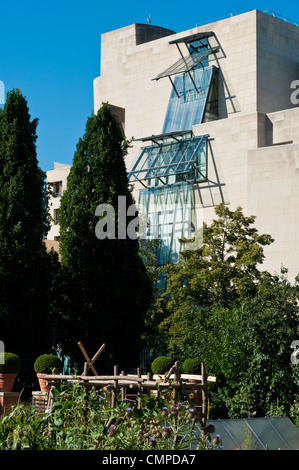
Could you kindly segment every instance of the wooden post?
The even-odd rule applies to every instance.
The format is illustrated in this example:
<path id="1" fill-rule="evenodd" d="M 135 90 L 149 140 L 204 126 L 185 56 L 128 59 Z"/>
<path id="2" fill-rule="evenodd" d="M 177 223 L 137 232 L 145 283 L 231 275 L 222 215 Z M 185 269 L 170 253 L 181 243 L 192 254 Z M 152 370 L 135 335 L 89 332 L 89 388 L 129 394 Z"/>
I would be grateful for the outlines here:
<path id="1" fill-rule="evenodd" d="M 89 366 L 90 366 L 89 362 L 85 362 L 84 365 L 83 374 L 84 376 L 88 376 L 89 372 Z M 84 418 L 86 421 L 87 417 L 87 409 L 86 400 L 84 399 L 83 408 L 83 412 Z M 88 393 L 88 387 L 85 386 L 84 389 L 85 393 Z"/>
<path id="2" fill-rule="evenodd" d="M 201 363 L 201 367 L 202 383 L 202 389 L 201 393 L 202 397 L 202 426 L 205 426 L 206 424 L 207 405 L 206 388 L 207 381 L 205 369 L 205 364 L 203 363 Z"/>
<path id="3" fill-rule="evenodd" d="M 125 402 L 126 398 L 127 387 L 123 386 L 121 390 L 121 398 L 123 402 L 124 400 Z M 121 374 L 122 375 L 125 377 L 126 376 L 126 372 L 124 371 L 122 371 Z"/>
<path id="4" fill-rule="evenodd" d="M 137 404 L 137 408 L 140 409 L 141 407 L 140 393 L 141 395 L 142 393 L 142 389 L 140 384 L 139 382 L 137 383 L 138 389 Z M 137 368 L 137 374 L 138 378 L 141 378 L 141 369 L 139 368 Z"/>
<path id="5" fill-rule="evenodd" d="M 113 408 L 114 408 L 116 404 L 117 394 L 117 389 L 118 381 L 116 378 L 113 382 L 112 398 L 112 402 L 111 403 Z M 118 376 L 118 367 L 116 364 L 114 367 L 114 376 Z"/>
<path id="6" fill-rule="evenodd" d="M 151 381 L 152 379 L 152 374 L 153 373 L 149 372 L 147 374 L 147 381 Z M 148 388 L 146 394 L 147 392 L 147 396 L 150 396 L 150 388 Z"/>
<path id="7" fill-rule="evenodd" d="M 89 362 L 84 362 L 83 376 L 88 376 L 89 374 Z"/>
<path id="8" fill-rule="evenodd" d="M 91 360 L 90 359 L 81 341 L 80 343 L 79 341 L 78 345 L 84 357 L 89 364 L 89 366 L 95 375 L 99 375 L 98 374 L 93 364 L 94 362 L 100 354 L 104 349 L 105 348 L 105 344 L 104 343 Z"/>
<path id="9" fill-rule="evenodd" d="M 178 360 L 175 364 L 175 365 L 173 368 L 175 380 L 175 383 L 179 383 L 180 379 L 179 374 L 179 362 Z M 173 387 L 173 391 L 172 393 L 173 397 L 173 401 L 174 405 L 177 401 L 178 395 L 178 389 L 177 387 Z"/>

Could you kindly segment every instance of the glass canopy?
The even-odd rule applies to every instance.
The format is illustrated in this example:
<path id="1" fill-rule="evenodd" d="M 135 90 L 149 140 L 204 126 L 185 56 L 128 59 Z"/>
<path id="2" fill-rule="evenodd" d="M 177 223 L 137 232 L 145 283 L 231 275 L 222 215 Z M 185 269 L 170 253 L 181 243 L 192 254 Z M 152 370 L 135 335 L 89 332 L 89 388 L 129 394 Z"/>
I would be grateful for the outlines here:
<path id="1" fill-rule="evenodd" d="M 214 48 L 205 50 L 198 53 L 194 53 L 186 57 L 181 57 L 179 60 L 169 67 L 163 72 L 157 75 L 153 80 L 158 80 L 165 77 L 169 77 L 176 74 L 185 73 L 190 71 L 198 67 L 201 62 L 209 55 L 217 51 L 219 48 Z"/>
<path id="2" fill-rule="evenodd" d="M 191 133 L 173 137 L 162 137 L 159 142 L 156 139 L 152 145 L 142 148 L 140 154 L 128 175 L 130 183 L 147 181 L 149 186 L 158 186 L 162 184 L 172 184 L 181 181 L 194 181 L 206 178 L 206 143 L 208 135 L 188 137 Z"/>

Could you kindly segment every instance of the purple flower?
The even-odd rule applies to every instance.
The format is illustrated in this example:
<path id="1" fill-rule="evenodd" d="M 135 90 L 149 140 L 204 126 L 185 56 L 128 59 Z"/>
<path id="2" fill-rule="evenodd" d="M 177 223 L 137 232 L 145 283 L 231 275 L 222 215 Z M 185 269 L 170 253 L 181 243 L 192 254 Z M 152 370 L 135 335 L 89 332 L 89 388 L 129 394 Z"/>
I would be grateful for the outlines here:
<path id="1" fill-rule="evenodd" d="M 104 400 L 104 397 L 101 396 L 97 399 L 100 401 Z"/>
<path id="2" fill-rule="evenodd" d="M 115 426 L 113 423 L 108 429 L 108 433 L 111 434 L 113 434 L 115 430 Z"/>
<path id="3" fill-rule="evenodd" d="M 156 443 L 156 442 L 155 438 L 151 436 L 150 438 L 149 436 L 149 442 L 151 446 L 151 447 L 155 447 Z"/>
<path id="4" fill-rule="evenodd" d="M 218 433 L 213 439 L 213 444 L 217 444 L 216 445 L 220 443 L 221 443 L 220 435 Z"/>
<path id="5" fill-rule="evenodd" d="M 163 429 L 163 433 L 165 437 L 170 437 L 171 433 L 171 429 L 168 427 L 164 427 Z"/>
<path id="6" fill-rule="evenodd" d="M 129 415 L 131 414 L 132 410 L 132 409 L 133 408 L 130 407 L 126 408 L 125 412 Z"/>
<path id="7" fill-rule="evenodd" d="M 166 415 L 167 413 L 167 408 L 165 405 L 162 409 L 162 415 Z"/>
<path id="8" fill-rule="evenodd" d="M 171 412 L 172 414 L 176 414 L 178 410 L 178 408 L 174 406 L 174 407 L 171 408 Z"/>

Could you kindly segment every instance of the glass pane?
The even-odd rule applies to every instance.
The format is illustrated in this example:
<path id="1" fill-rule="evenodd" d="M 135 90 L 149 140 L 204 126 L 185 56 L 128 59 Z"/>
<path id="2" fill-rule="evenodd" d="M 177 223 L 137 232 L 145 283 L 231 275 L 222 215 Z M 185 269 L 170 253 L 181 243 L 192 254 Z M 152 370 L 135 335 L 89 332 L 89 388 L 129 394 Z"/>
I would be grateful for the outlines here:
<path id="1" fill-rule="evenodd" d="M 267 418 L 277 431 L 282 437 L 289 447 L 290 449 L 295 450 L 299 450 L 299 431 L 289 418 L 285 417 L 277 417 L 275 418 Z"/>
<path id="2" fill-rule="evenodd" d="M 284 441 L 274 428 L 271 425 L 266 418 L 248 418 L 246 420 L 255 433 L 256 433 L 264 446 L 270 450 L 276 450 L 280 449 L 285 450 L 289 448 Z"/>
<path id="3" fill-rule="evenodd" d="M 209 419 L 208 423 L 213 423 L 215 427 L 215 431 L 212 435 L 211 433 L 212 440 L 215 435 L 220 435 L 221 445 L 220 443 L 220 448 L 224 450 L 238 450 L 239 447 L 237 442 L 236 442 L 228 431 L 224 426 L 222 422 L 222 420 L 214 420 L 210 421 Z"/>
<path id="4" fill-rule="evenodd" d="M 143 203 L 143 208 L 147 207 L 147 220 L 149 224 L 147 232 L 147 238 L 159 238 L 162 242 L 158 259 L 159 265 L 163 265 L 169 262 L 177 262 L 179 254 L 180 246 L 177 239 L 187 232 L 189 220 L 183 220 L 191 217 L 190 213 L 184 210 L 184 206 L 189 203 L 191 208 L 192 184 L 181 184 L 173 187 L 168 186 L 157 188 L 150 188 L 146 190 L 141 190 L 139 196 L 139 203 Z M 183 227 L 187 227 L 184 232 Z"/>
<path id="5" fill-rule="evenodd" d="M 192 126 L 201 123 L 203 119 L 203 112 L 205 108 L 211 85 L 213 72 L 213 68 L 211 67 L 206 69 L 197 69 L 190 72 L 193 82 L 190 77 L 189 73 L 182 76 L 176 76 L 174 80 L 174 85 L 180 96 L 179 98 L 173 88 L 172 90 L 166 115 L 163 128 L 163 133 L 193 129 Z"/>
<path id="6" fill-rule="evenodd" d="M 207 61 L 203 62 L 210 54 L 214 52 L 214 49 L 200 49 L 200 52 L 194 50 L 190 55 L 180 59 L 161 73 L 156 76 L 155 79 L 158 80 L 162 78 L 181 73 L 184 73 L 194 69 L 200 66 L 201 63 L 207 65 Z"/>
<path id="7" fill-rule="evenodd" d="M 158 186 L 162 184 L 170 184 L 175 182 L 175 178 L 169 178 L 169 180 L 164 179 L 176 175 L 186 174 L 186 178 L 191 179 L 187 175 L 194 166 L 194 163 L 200 167 L 204 175 L 206 174 L 206 140 L 207 136 L 201 136 L 190 139 L 185 139 L 179 142 L 172 140 L 172 142 L 163 143 L 159 146 L 155 145 L 150 146 L 142 150 L 142 155 L 137 159 L 137 163 L 134 165 L 135 170 L 129 173 L 129 181 L 137 181 L 148 180 L 148 184 L 152 186 Z M 164 178 L 162 182 L 156 178 Z M 194 178 L 194 173 L 190 177 Z"/>
<path id="8" fill-rule="evenodd" d="M 246 424 L 245 420 L 239 419 L 231 419 L 229 420 L 222 420 L 223 424 L 234 440 L 237 444 L 238 448 L 245 450 L 264 450 L 265 448 L 254 434 Z"/>

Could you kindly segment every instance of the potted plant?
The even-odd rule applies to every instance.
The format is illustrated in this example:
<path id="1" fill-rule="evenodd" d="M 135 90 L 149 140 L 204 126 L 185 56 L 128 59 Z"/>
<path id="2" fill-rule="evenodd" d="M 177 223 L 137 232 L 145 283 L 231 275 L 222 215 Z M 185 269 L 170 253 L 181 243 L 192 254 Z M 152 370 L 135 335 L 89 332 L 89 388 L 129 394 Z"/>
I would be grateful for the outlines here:
<path id="1" fill-rule="evenodd" d="M 155 358 L 153 362 L 152 363 L 151 368 L 154 375 L 154 379 L 158 380 L 159 382 L 161 379 L 161 375 L 164 375 L 169 371 L 173 364 L 173 360 L 170 357 L 166 356 L 160 356 L 156 358 Z"/>
<path id="2" fill-rule="evenodd" d="M 201 375 L 201 363 L 200 359 L 194 358 L 189 358 L 184 361 L 182 365 L 183 374 L 196 375 Z M 201 380 L 200 380 L 193 378 L 189 378 L 188 381 L 190 382 L 197 383 L 201 383 Z"/>
<path id="3" fill-rule="evenodd" d="M 36 372 L 40 387 L 42 392 L 48 392 L 51 388 L 51 386 L 47 385 L 47 381 L 42 378 L 44 375 L 48 375 L 53 373 L 53 369 L 57 369 L 57 373 L 61 373 L 63 365 L 61 359 L 57 356 L 49 354 L 40 355 L 36 360 L 34 364 L 34 371 Z"/>
<path id="4" fill-rule="evenodd" d="M 6 352 L 0 354 L 0 392 L 11 392 L 17 375 L 20 370 L 21 362 L 19 356 L 13 353 Z"/>

